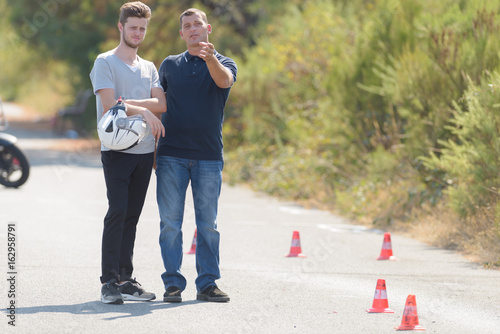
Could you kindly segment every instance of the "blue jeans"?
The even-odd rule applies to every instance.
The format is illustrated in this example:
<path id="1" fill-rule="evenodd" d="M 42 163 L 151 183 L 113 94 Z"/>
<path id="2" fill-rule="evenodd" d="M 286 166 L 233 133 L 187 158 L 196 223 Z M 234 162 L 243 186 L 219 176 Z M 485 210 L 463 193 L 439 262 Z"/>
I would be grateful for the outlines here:
<path id="1" fill-rule="evenodd" d="M 156 173 L 157 177 L 157 198 L 160 216 L 160 236 L 159 240 L 165 271 L 161 276 L 166 290 L 169 286 L 176 286 L 183 291 L 186 286 L 186 279 L 181 273 L 181 269 L 183 254 L 182 227 L 184 212 L 186 193 L 189 182 L 191 182 L 197 230 L 196 261 L 196 267 L 198 275 L 195 282 L 198 291 L 202 291 L 208 287 L 215 284 L 215 280 L 220 279 L 219 260 L 219 247 L 220 237 L 217 228 L 217 222 L 218 200 L 220 195 L 222 180 L 223 161 L 190 160 L 165 156 L 158 156 Z"/>

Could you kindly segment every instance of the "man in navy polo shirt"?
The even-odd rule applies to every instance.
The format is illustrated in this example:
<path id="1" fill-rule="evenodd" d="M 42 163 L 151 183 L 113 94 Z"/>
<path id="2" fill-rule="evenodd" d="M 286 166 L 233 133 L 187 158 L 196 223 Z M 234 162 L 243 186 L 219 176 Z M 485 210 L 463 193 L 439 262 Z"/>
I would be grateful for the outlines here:
<path id="1" fill-rule="evenodd" d="M 230 298 L 216 286 L 215 280 L 220 279 L 219 260 L 219 246 L 220 238 L 217 229 L 217 210 L 222 181 L 223 157 L 222 127 L 224 115 L 224 109 L 231 87 L 236 80 L 237 66 L 233 60 L 216 52 L 213 45 L 208 42 L 208 35 L 213 31 L 203 11 L 191 7 L 180 15 L 180 34 L 187 46 L 187 51 L 181 54 L 167 57 L 159 68 L 160 83 L 166 92 L 167 100 L 167 111 L 162 117 L 162 122 L 165 127 L 165 137 L 160 138 L 157 153 L 157 198 L 160 215 L 160 246 L 165 269 L 162 278 L 166 291 L 164 295 L 164 302 L 182 302 L 181 293 L 186 287 L 186 280 L 181 273 L 182 255 L 182 225 L 186 192 L 189 182 L 191 182 L 197 230 L 196 265 L 198 276 L 195 281 L 197 289 L 197 299 L 215 302 L 227 302 Z"/>

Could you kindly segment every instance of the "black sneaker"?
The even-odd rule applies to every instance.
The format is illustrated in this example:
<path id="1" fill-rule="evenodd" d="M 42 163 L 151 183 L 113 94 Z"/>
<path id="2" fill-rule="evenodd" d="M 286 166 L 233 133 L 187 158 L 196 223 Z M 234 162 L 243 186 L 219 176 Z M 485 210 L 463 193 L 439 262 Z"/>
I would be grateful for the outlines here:
<path id="1" fill-rule="evenodd" d="M 148 301 L 153 300 L 156 298 L 155 294 L 150 292 L 146 292 L 141 286 L 135 279 L 129 279 L 128 281 L 120 285 L 118 285 L 118 289 L 122 296 L 123 300 L 130 301 Z"/>
<path id="2" fill-rule="evenodd" d="M 210 286 L 207 288 L 202 292 L 198 292 L 197 296 L 197 300 L 200 300 L 212 302 L 228 302 L 230 299 L 228 295 L 220 290 L 217 286 Z"/>
<path id="3" fill-rule="evenodd" d="M 181 291 L 178 287 L 172 286 L 170 286 L 170 287 L 166 289 L 166 291 L 163 296 L 163 301 L 166 302 L 171 302 L 178 303 L 182 302 Z"/>
<path id="4" fill-rule="evenodd" d="M 123 304 L 123 298 L 120 292 L 119 292 L 116 279 L 111 279 L 111 280 L 103 284 L 101 290 L 101 302 L 107 304 Z"/>

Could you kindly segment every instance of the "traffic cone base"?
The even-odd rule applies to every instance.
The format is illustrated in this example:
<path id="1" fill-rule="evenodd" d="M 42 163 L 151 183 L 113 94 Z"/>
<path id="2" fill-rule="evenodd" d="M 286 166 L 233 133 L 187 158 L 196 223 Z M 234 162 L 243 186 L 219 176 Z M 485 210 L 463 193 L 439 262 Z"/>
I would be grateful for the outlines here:
<path id="1" fill-rule="evenodd" d="M 416 300 L 415 295 L 409 295 L 407 298 L 404 311 L 402 320 L 401 325 L 393 328 L 400 330 L 425 330 L 425 328 L 419 325 L 419 320 L 418 320 Z"/>
<path id="2" fill-rule="evenodd" d="M 415 325 L 417 326 L 398 326 L 394 327 L 395 329 L 400 330 L 426 330 L 425 328 L 419 325 Z"/>
<path id="3" fill-rule="evenodd" d="M 393 313 L 395 312 L 391 309 L 390 308 L 382 309 L 371 308 L 371 309 L 366 310 L 366 312 L 371 313 Z"/>
<path id="4" fill-rule="evenodd" d="M 292 241 L 291 245 L 290 252 L 286 257 L 299 257 L 303 258 L 307 256 L 306 255 L 302 253 L 300 241 L 299 231 L 294 231 L 293 234 Z"/>
<path id="5" fill-rule="evenodd" d="M 394 311 L 393 310 L 389 308 L 385 281 L 384 279 L 378 279 L 373 302 L 372 306 L 373 307 L 365 311 L 371 313 L 394 313 Z"/>
<path id="6" fill-rule="evenodd" d="M 299 254 L 295 253 L 291 253 L 285 256 L 288 257 L 298 257 L 305 258 L 306 256 L 306 255 L 302 253 L 297 253 Z"/>

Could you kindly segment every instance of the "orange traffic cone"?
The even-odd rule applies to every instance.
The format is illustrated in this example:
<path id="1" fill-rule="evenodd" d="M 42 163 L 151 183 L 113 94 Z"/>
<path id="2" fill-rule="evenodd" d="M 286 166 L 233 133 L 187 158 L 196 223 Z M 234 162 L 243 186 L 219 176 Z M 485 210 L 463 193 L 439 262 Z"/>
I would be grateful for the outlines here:
<path id="1" fill-rule="evenodd" d="M 407 298 L 401 325 L 393 328 L 399 330 L 424 330 L 426 329 L 419 325 L 415 295 L 409 295 Z"/>
<path id="2" fill-rule="evenodd" d="M 391 238 L 390 233 L 386 232 L 385 234 L 384 232 L 384 239 L 380 255 L 377 259 L 378 260 L 396 260 L 396 259 L 393 255 L 391 242 Z"/>
<path id="3" fill-rule="evenodd" d="M 194 237 L 193 238 L 192 245 L 190 251 L 185 254 L 194 254 L 196 253 L 197 237 L 197 229 L 195 229 Z"/>
<path id="4" fill-rule="evenodd" d="M 306 257 L 302 252 L 301 248 L 299 232 L 294 230 L 291 244 L 290 253 L 285 257 Z"/>
<path id="5" fill-rule="evenodd" d="M 383 279 L 378 279 L 377 282 L 374 299 L 373 301 L 372 308 L 367 310 L 365 310 L 369 313 L 394 313 L 394 311 L 393 310 L 389 308 L 388 303 L 385 280 Z"/>

